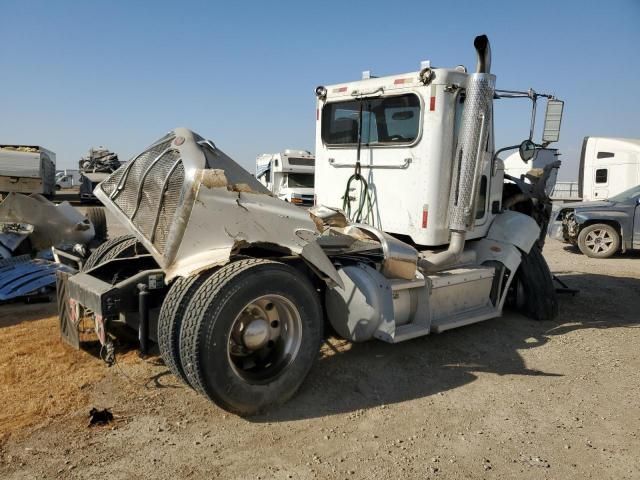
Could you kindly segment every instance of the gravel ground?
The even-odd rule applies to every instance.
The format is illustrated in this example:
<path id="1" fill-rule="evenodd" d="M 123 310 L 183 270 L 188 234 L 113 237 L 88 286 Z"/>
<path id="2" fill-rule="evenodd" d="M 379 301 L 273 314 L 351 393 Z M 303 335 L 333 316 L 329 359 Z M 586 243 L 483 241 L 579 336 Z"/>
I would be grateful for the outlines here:
<path id="1" fill-rule="evenodd" d="M 40 348 L 0 356 L 0 371 L 25 371 L 8 377 L 0 387 L 0 405 L 28 400 L 49 407 L 17 423 L 11 420 L 18 414 L 0 415 L 0 479 L 60 478 L 161 479 L 190 478 L 259 479 L 484 478 L 491 479 L 640 478 L 640 359 L 640 254 L 629 254 L 606 260 L 592 260 L 557 242 L 550 240 L 544 252 L 552 270 L 571 286 L 581 289 L 579 296 L 562 295 L 558 320 L 538 323 L 509 312 L 501 318 L 396 345 L 374 342 L 354 345 L 332 338 L 327 340 L 312 371 L 295 398 L 267 415 L 244 419 L 222 411 L 178 382 L 156 356 L 143 361 L 123 345 L 118 366 L 99 368 L 95 350 L 76 352 L 58 343 L 54 305 L 24 312 L 0 307 L 0 341 L 45 337 Z M 87 427 L 89 408 L 110 408 L 116 419 L 105 427 Z M 37 366 L 51 356 L 51 362 L 67 362 L 64 368 Z M 37 377 L 42 387 L 28 389 Z M 80 375 L 84 365 L 92 376 Z"/>

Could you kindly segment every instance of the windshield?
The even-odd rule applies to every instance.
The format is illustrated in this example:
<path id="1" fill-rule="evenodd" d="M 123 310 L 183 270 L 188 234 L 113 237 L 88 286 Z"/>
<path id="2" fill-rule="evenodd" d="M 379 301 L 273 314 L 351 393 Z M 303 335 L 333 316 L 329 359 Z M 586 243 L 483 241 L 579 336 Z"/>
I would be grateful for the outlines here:
<path id="1" fill-rule="evenodd" d="M 609 198 L 610 201 L 619 202 L 626 202 L 634 200 L 640 197 L 640 185 L 638 185 Z"/>
<path id="2" fill-rule="evenodd" d="M 420 103 L 418 98 L 414 93 L 384 98 L 368 98 L 341 102 L 329 103 L 324 107 L 322 122 L 322 139 L 326 145 L 357 145 L 360 126 L 359 118 L 362 117 L 362 145 L 409 144 L 414 142 L 418 138 L 420 122 Z M 362 107 L 362 116 L 359 115 Z"/>
<path id="3" fill-rule="evenodd" d="M 314 188 L 314 174 L 300 173 L 288 173 L 288 188 Z"/>

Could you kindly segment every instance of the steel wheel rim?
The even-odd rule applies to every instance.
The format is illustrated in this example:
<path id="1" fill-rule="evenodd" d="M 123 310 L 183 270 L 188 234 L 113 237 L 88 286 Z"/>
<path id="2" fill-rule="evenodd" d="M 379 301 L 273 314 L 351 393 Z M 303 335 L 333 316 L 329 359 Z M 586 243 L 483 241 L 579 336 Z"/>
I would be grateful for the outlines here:
<path id="1" fill-rule="evenodd" d="M 229 362 L 235 374 L 244 380 L 253 383 L 268 383 L 281 374 L 292 362 L 299 352 L 302 339 L 302 322 L 300 312 L 293 302 L 284 296 L 273 294 L 268 294 L 256 298 L 245 305 L 240 311 L 234 320 L 228 335 L 227 352 Z"/>
<path id="2" fill-rule="evenodd" d="M 588 233 L 585 238 L 585 243 L 586 247 L 594 253 L 605 253 L 609 251 L 613 243 L 613 238 L 608 230 L 604 229 L 597 229 Z"/>

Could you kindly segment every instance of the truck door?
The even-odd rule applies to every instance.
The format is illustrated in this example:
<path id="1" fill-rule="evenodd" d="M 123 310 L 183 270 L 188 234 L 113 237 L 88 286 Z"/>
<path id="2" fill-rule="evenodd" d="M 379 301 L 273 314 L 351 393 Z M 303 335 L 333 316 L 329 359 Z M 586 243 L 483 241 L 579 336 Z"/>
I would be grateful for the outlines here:
<path id="1" fill-rule="evenodd" d="M 608 167 L 600 168 L 595 168 L 593 174 L 594 190 L 593 188 L 594 196 L 594 200 L 602 200 L 608 198 L 609 190 L 609 176 L 610 172 Z"/>

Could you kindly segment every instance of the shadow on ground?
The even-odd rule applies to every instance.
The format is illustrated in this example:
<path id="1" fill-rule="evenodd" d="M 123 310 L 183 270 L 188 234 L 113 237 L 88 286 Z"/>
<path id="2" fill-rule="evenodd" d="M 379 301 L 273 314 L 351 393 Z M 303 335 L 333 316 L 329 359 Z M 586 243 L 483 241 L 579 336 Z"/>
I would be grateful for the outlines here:
<path id="1" fill-rule="evenodd" d="M 296 420 L 350 412 L 382 405 L 399 403 L 438 394 L 473 382 L 481 372 L 503 375 L 560 377 L 561 369 L 544 371 L 528 369 L 521 355 L 523 350 L 542 346 L 556 336 L 565 335 L 575 330 L 610 328 L 640 328 L 640 279 L 568 272 L 555 272 L 568 286 L 581 290 L 577 296 L 560 295 L 560 314 L 556 321 L 538 322 L 527 319 L 514 312 L 506 312 L 503 317 L 436 335 L 432 335 L 396 345 L 375 341 L 359 344 L 350 344 L 333 339 L 327 341 L 336 348 L 325 348 L 326 354 L 319 359 L 297 394 L 285 404 L 264 415 L 248 418 L 253 422 L 266 422 Z M 0 320 L 0 327 L 41 318 L 43 314 L 55 315 L 55 305 L 34 305 L 16 310 Z M 117 333 L 117 357 L 138 348 L 136 331 L 125 329 Z M 175 382 L 167 369 L 163 368 L 147 379 L 145 386 L 150 389 L 174 388 Z M 100 357 L 100 345 L 95 341 L 83 345 L 83 350 Z M 157 349 L 154 345 L 149 362 L 158 366 Z"/>
<path id="2" fill-rule="evenodd" d="M 566 274 L 558 273 L 559 277 L 570 286 L 582 290 L 576 297 L 565 295 L 560 296 L 560 315 L 556 321 L 538 322 L 527 319 L 516 313 L 508 312 L 500 318 L 396 345 L 373 342 L 355 344 L 348 351 L 338 352 L 320 359 L 296 396 L 284 405 L 265 415 L 249 418 L 255 422 L 283 421 L 319 417 L 426 397 L 467 384 L 475 380 L 481 371 L 503 376 L 512 375 L 559 376 L 556 372 L 532 370 L 527 368 L 520 353 L 523 349 L 537 348 L 553 338 L 576 330 L 598 328 L 640 328 L 640 279 L 587 274 Z"/>

